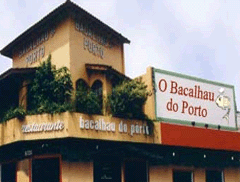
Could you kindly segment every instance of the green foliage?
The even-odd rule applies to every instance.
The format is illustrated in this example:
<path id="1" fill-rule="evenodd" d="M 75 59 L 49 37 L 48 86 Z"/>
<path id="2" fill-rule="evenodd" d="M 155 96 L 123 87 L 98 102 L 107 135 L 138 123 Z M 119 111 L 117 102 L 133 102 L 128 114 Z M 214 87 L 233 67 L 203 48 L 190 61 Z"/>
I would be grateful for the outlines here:
<path id="1" fill-rule="evenodd" d="M 6 113 L 5 111 L 4 116 L 1 121 L 3 122 L 9 120 L 13 118 L 18 118 L 19 120 L 23 120 L 25 118 L 26 114 L 27 114 L 25 109 L 21 107 L 16 107 L 18 108 L 10 108 Z"/>
<path id="2" fill-rule="evenodd" d="M 73 106 L 72 103 L 64 102 L 63 104 L 55 103 L 57 102 L 52 102 L 52 103 L 46 100 L 42 105 L 34 110 L 28 111 L 28 114 L 32 115 L 35 114 L 39 114 L 46 113 L 53 114 L 60 113 L 68 111 L 72 111 L 73 110 Z"/>
<path id="3" fill-rule="evenodd" d="M 146 119 L 146 117 L 144 113 L 143 112 L 143 106 L 145 103 L 149 94 L 147 90 L 147 87 L 143 82 L 135 80 L 130 80 L 132 81 L 125 81 L 120 85 L 116 86 L 113 90 L 111 95 L 108 97 L 108 101 L 110 106 L 111 111 L 113 115 L 114 116 L 126 118 L 142 119 Z"/>
<path id="4" fill-rule="evenodd" d="M 28 97 L 29 97 L 28 102 L 28 108 L 31 112 L 42 113 L 47 112 L 45 113 L 50 113 L 63 112 L 71 108 L 69 103 L 71 98 L 73 87 L 69 70 L 65 67 L 59 68 L 61 69 L 56 69 L 56 67 L 52 65 L 51 60 L 51 56 L 49 56 L 47 61 L 43 62 L 40 66 L 36 72 L 34 79 L 30 87 Z"/>
<path id="5" fill-rule="evenodd" d="M 34 76 L 33 82 L 29 86 L 28 91 L 28 114 L 35 114 L 48 113 L 53 114 L 68 111 L 75 111 L 90 114 L 102 114 L 102 104 L 103 100 L 102 95 L 102 89 L 99 95 L 98 89 L 94 91 L 90 89 L 84 81 L 78 83 L 75 95 L 75 99 L 72 103 L 72 96 L 73 86 L 69 70 L 65 67 L 58 69 L 51 64 L 51 56 L 49 56 L 47 61 L 43 62 L 37 70 Z M 108 104 L 113 116 L 126 118 L 148 120 L 143 112 L 143 106 L 145 103 L 149 94 L 146 88 L 147 86 L 140 81 L 133 80 L 131 81 L 125 81 L 120 85 L 116 86 L 113 90 L 111 95 L 108 96 Z M 3 121 L 11 119 L 15 117 L 23 119 L 27 113 L 23 108 L 20 107 L 16 108 L 14 107 L 4 114 Z"/>
<path id="6" fill-rule="evenodd" d="M 80 83 L 77 87 L 75 98 L 75 103 L 76 111 L 79 112 L 90 114 L 101 114 L 102 112 L 102 103 L 101 105 L 102 100 L 99 98 L 97 94 L 90 89 L 88 88 L 84 85 Z"/>

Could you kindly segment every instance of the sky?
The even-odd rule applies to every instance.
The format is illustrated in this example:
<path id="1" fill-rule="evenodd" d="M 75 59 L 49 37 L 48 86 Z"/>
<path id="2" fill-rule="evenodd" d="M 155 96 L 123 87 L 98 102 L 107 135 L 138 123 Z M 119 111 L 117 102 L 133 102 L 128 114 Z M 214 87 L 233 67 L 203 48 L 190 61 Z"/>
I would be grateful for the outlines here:
<path id="1" fill-rule="evenodd" d="M 240 0 L 127 0 L 71 0 L 75 3 L 126 37 L 131 41 L 130 45 L 125 44 L 125 59 L 126 75 L 132 78 L 136 77 L 145 73 L 148 66 L 171 71 L 228 84 L 234 85 L 238 110 L 240 110 L 240 15 Z M 66 0 L 0 0 L 0 50 L 23 32 L 61 4 Z M 0 56 L 0 74 L 10 68 L 12 63 L 10 59 Z"/>

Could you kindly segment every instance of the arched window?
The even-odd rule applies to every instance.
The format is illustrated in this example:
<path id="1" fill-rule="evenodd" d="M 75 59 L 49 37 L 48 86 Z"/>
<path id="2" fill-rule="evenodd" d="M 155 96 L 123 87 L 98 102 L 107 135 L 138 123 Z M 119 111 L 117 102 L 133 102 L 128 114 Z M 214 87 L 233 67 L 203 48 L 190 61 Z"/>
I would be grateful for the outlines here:
<path id="1" fill-rule="evenodd" d="M 79 112 L 90 114 L 101 114 L 102 112 L 102 101 L 103 103 L 102 94 L 102 82 L 98 80 L 94 82 L 94 83 L 90 89 L 88 85 L 83 79 L 79 79 L 76 83 L 76 111 Z"/>
<path id="2" fill-rule="evenodd" d="M 100 80 L 96 80 L 93 84 L 91 88 L 91 90 L 99 96 L 102 96 L 102 82 Z"/>
<path id="3" fill-rule="evenodd" d="M 76 90 L 78 91 L 82 90 L 83 91 L 87 91 L 89 88 L 88 84 L 82 79 L 78 79 L 76 82 Z"/>
<path id="4" fill-rule="evenodd" d="M 102 82 L 100 80 L 96 80 L 93 84 L 91 88 L 92 91 L 96 94 L 99 99 L 101 107 L 102 109 L 103 95 Z"/>

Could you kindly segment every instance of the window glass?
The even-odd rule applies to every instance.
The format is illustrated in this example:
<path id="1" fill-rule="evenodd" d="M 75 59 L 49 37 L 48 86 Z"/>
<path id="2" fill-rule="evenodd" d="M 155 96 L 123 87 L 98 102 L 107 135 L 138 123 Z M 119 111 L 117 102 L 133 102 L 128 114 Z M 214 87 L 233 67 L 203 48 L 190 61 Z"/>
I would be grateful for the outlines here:
<path id="1" fill-rule="evenodd" d="M 91 88 L 94 92 L 94 93 L 100 97 L 101 99 L 102 97 L 102 82 L 98 80 L 96 80 L 93 84 Z"/>
<path id="2" fill-rule="evenodd" d="M 5 164 L 2 164 L 1 167 L 1 182 L 15 182 L 16 180 L 16 164 L 14 163 L 9 163 Z"/>
<path id="3" fill-rule="evenodd" d="M 43 159 L 34 159 L 32 162 L 32 182 L 59 182 L 60 177 L 59 168 L 59 158 L 47 158 Z"/>
<path id="4" fill-rule="evenodd" d="M 223 175 L 222 171 L 218 170 L 207 170 L 206 173 L 206 182 L 223 182 Z"/>
<path id="5" fill-rule="evenodd" d="M 147 182 L 148 180 L 147 171 L 147 167 L 146 162 L 140 161 L 127 161 L 125 164 L 125 182 Z"/>
<path id="6" fill-rule="evenodd" d="M 89 88 L 87 84 L 83 79 L 79 79 L 78 81 L 77 79 L 76 86 L 76 90 L 85 91 L 87 91 Z"/>
<path id="7" fill-rule="evenodd" d="M 99 160 L 94 162 L 94 182 L 121 182 L 121 163 L 119 161 Z"/>
<path id="8" fill-rule="evenodd" d="M 100 80 L 96 80 L 93 84 L 91 88 L 92 91 L 96 94 L 99 101 L 100 107 L 101 109 L 103 105 L 102 106 L 103 100 L 103 86 L 101 81 Z"/>
<path id="9" fill-rule="evenodd" d="M 190 171 L 173 171 L 173 182 L 193 182 L 192 177 L 192 172 Z"/>

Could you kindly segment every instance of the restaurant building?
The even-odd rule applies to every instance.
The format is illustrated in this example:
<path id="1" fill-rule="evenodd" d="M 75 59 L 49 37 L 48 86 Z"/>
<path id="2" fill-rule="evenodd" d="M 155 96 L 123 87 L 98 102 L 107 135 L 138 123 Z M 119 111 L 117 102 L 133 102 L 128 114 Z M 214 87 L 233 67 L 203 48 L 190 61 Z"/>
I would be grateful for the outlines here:
<path id="1" fill-rule="evenodd" d="M 103 101 L 103 113 L 98 115 L 75 112 L 66 112 L 59 114 L 46 114 L 28 115 L 23 119 L 13 118 L 0 124 L 0 182 L 75 182 L 79 181 L 90 182 L 203 182 L 236 182 L 240 180 L 240 135 L 237 125 L 237 113 L 233 86 L 149 67 L 144 75 L 138 77 L 146 83 L 150 94 L 144 108 L 145 114 L 154 121 L 152 125 L 142 120 L 113 117 L 109 114 Z M 101 95 L 105 98 L 110 94 L 115 85 L 123 80 L 131 80 L 125 74 L 124 49 L 124 43 L 130 44 L 129 40 L 93 16 L 71 1 L 68 0 L 23 33 L 1 50 L 1 54 L 12 59 L 12 68 L 0 75 L 0 90 L 1 110 L 5 110 L 11 106 L 23 106 L 26 110 L 28 106 L 28 85 L 31 81 L 39 65 L 51 55 L 52 63 L 58 68 L 66 66 L 70 71 L 74 89 L 77 87 L 77 83 L 82 82 L 92 88 L 96 88 L 101 91 Z"/>

